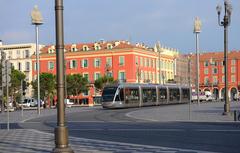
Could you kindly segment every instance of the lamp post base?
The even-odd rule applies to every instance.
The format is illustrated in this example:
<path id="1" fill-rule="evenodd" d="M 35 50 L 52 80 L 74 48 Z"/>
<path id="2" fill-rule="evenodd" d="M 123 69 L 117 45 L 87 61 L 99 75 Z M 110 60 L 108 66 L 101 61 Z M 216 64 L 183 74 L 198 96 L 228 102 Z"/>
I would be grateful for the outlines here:
<path id="1" fill-rule="evenodd" d="M 52 153 L 74 153 L 74 152 L 68 145 L 68 130 L 66 126 L 57 126 L 59 127 L 55 128 L 55 142 L 56 146 L 53 150 Z"/>
<path id="2" fill-rule="evenodd" d="M 224 111 L 222 115 L 230 115 L 230 104 L 228 103 L 226 104 L 224 104 Z"/>
<path id="3" fill-rule="evenodd" d="M 52 152 L 53 153 L 74 153 L 74 152 L 71 148 L 67 147 L 68 148 L 54 148 Z"/>

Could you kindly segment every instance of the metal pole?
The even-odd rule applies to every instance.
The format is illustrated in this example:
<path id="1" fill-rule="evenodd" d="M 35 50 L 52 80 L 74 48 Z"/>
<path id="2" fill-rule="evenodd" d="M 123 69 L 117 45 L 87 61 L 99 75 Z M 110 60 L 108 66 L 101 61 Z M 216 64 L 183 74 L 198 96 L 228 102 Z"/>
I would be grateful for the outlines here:
<path id="1" fill-rule="evenodd" d="M 224 24 L 224 65 L 225 69 L 224 67 L 225 79 L 225 97 L 224 112 L 223 114 L 226 115 L 230 112 L 230 106 L 228 92 L 228 25 Z M 226 14 L 224 17 L 224 22 L 227 23 L 228 21 Z"/>
<path id="2" fill-rule="evenodd" d="M 161 84 L 161 61 L 160 57 L 161 59 L 160 46 L 158 51 L 159 53 L 159 84 Z"/>
<path id="3" fill-rule="evenodd" d="M 9 92 L 8 94 L 9 91 L 8 86 L 9 88 L 8 83 L 8 60 L 4 61 L 7 63 L 5 63 L 6 69 L 6 91 L 7 89 L 6 93 L 7 107 L 7 130 L 9 130 Z"/>
<path id="4" fill-rule="evenodd" d="M 196 32 L 196 66 L 197 74 L 196 72 L 197 77 L 196 77 L 197 91 L 197 104 L 199 105 L 200 104 L 199 95 L 199 35 L 198 34 L 200 33 Z"/>
<path id="5" fill-rule="evenodd" d="M 56 52 L 57 72 L 57 101 L 58 99 L 57 106 L 57 126 L 55 129 L 55 147 L 53 150 L 54 153 L 73 153 L 73 151 L 68 145 L 68 129 L 66 125 L 65 124 L 65 116 L 64 95 L 64 46 L 64 41 L 63 20 L 63 0 L 55 0 L 55 16 L 56 36 Z"/>
<path id="6" fill-rule="evenodd" d="M 21 115 L 23 118 L 23 100 L 24 102 L 23 91 L 24 93 L 22 86 L 23 88 L 23 80 L 21 80 Z"/>
<path id="7" fill-rule="evenodd" d="M 189 93 L 190 97 L 189 100 L 190 98 L 189 105 L 189 111 L 188 109 L 189 113 L 189 120 L 191 120 L 191 105 L 192 95 L 191 80 L 191 57 L 187 57 L 189 58 L 188 61 L 188 69 L 189 77 L 188 75 L 189 85 L 189 90 L 190 88 Z"/>
<path id="8" fill-rule="evenodd" d="M 39 74 L 40 75 L 39 73 L 40 69 L 39 71 L 40 67 L 39 62 L 39 43 L 38 45 L 39 31 L 38 24 L 35 24 L 36 38 L 36 61 L 37 77 L 37 92 L 38 90 L 37 94 L 38 108 L 38 115 L 40 115 L 40 78 Z"/>
<path id="9" fill-rule="evenodd" d="M 1 113 L 3 113 L 5 108 L 4 107 L 4 89 L 3 76 L 4 76 L 3 73 L 4 75 L 3 70 L 3 64 L 4 66 L 3 62 L 6 62 L 2 59 L 4 59 L 4 55 L 5 55 L 2 49 L 1 50 L 1 59 L 2 69 L 2 73 L 1 71 L 2 75 L 2 95 L 1 99 L 2 97 L 1 109 Z"/>

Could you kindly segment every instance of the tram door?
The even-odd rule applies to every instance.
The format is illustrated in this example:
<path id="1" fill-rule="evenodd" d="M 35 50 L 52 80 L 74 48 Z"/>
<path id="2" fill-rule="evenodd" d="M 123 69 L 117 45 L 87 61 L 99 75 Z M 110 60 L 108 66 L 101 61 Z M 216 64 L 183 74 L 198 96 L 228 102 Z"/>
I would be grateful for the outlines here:
<path id="1" fill-rule="evenodd" d="M 169 87 L 169 103 L 179 103 L 180 101 L 180 91 L 178 87 Z"/>
<path id="2" fill-rule="evenodd" d="M 167 88 L 165 87 L 159 87 L 158 90 L 158 104 L 167 104 Z"/>
<path id="3" fill-rule="evenodd" d="M 190 90 L 187 88 L 181 88 L 181 101 L 182 103 L 186 103 L 190 102 Z"/>
<path id="4" fill-rule="evenodd" d="M 157 100 L 156 89 L 155 87 L 143 87 L 142 90 L 142 98 L 143 104 L 144 106 L 155 105 Z"/>
<path id="5" fill-rule="evenodd" d="M 134 107 L 139 106 L 140 100 L 139 88 L 138 87 L 134 88 L 136 87 L 133 88 L 131 87 L 126 87 L 125 90 L 125 105 L 128 107 Z"/>

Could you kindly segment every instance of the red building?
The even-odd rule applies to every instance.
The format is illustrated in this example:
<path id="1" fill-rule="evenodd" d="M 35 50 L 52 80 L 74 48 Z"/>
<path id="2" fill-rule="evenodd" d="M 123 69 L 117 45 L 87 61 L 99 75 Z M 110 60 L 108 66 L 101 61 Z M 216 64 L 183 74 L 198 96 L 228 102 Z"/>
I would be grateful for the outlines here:
<path id="1" fill-rule="evenodd" d="M 79 73 L 88 79 L 90 83 L 92 83 L 101 76 L 106 75 L 113 76 L 113 78 L 123 82 L 134 83 L 138 82 L 141 83 L 145 82 L 152 83 L 158 83 L 159 70 L 158 63 L 159 55 L 153 48 L 149 48 L 141 44 L 133 45 L 126 41 L 118 41 L 108 42 L 100 41 L 102 42 L 91 43 L 69 44 L 65 45 L 65 54 L 66 70 L 66 74 L 72 74 Z M 56 74 L 56 68 L 55 45 L 50 45 L 42 48 L 40 56 L 40 73 L 45 72 Z M 91 96 L 95 97 L 99 94 L 92 88 L 88 94 L 77 96 L 81 99 L 86 98 L 88 103 L 88 104 L 92 104 Z M 173 64 L 174 60 L 172 56 L 161 54 L 161 61 L 163 60 Z M 160 74 L 164 74 L 167 76 L 174 76 L 173 72 L 166 69 L 162 69 Z M 36 80 L 37 74 L 36 69 L 33 67 L 33 76 Z M 33 65 L 35 65 L 36 60 L 34 56 L 32 56 Z"/>
<path id="2" fill-rule="evenodd" d="M 199 81 L 201 91 L 209 91 L 218 99 L 222 99 L 224 95 L 225 89 L 225 83 L 224 78 L 225 80 L 223 60 L 224 62 L 224 56 L 223 52 L 212 52 L 208 53 L 204 53 L 200 54 L 200 83 Z M 240 51 L 232 51 L 228 53 L 228 87 L 227 91 L 231 100 L 239 96 L 240 84 Z M 195 58 L 194 56 L 194 61 L 192 62 L 195 62 Z M 192 68 L 195 69 L 195 66 Z"/>

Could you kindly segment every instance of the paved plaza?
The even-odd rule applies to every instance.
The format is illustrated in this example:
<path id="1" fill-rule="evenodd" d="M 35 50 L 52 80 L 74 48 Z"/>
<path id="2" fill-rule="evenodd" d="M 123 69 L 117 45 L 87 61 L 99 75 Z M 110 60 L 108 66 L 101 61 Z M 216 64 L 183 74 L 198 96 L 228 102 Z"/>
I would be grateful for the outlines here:
<path id="1" fill-rule="evenodd" d="M 226 116 L 222 115 L 224 103 L 220 102 L 216 103 L 201 103 L 200 105 L 192 104 L 189 109 L 188 105 L 172 105 L 156 107 L 149 107 L 145 109 L 140 109 L 136 111 L 126 114 L 130 117 L 152 121 L 183 121 L 206 122 L 234 122 L 233 114 Z M 42 132 L 32 129 L 10 129 L 9 131 L 5 129 L 1 129 L 0 132 L 0 152 L 3 153 L 15 152 L 18 153 L 35 153 L 39 152 L 44 153 L 51 152 L 55 145 L 54 142 L 54 134 Z M 143 145 L 129 144 L 123 143 L 89 139 L 82 138 L 70 137 L 69 139 L 71 148 L 77 153 L 79 152 L 84 153 L 95 153 L 93 152 L 102 153 L 124 153 L 138 153 L 142 152 L 147 153 L 191 153 L 203 152 L 205 151 L 189 150 L 175 148 L 159 147 Z M 21 117 L 21 111 L 10 112 L 10 122 L 12 123 L 23 122 L 29 119 L 38 117 L 36 110 L 32 110 L 28 111 L 24 111 Z M 74 108 L 66 109 L 66 113 L 75 112 L 87 111 L 95 107 L 86 107 L 84 108 Z M 53 115 L 57 113 L 55 109 L 47 109 L 41 111 L 41 116 Z M 240 103 L 231 103 L 231 110 L 240 110 Z M 6 122 L 5 118 L 7 113 L 1 113 L 0 115 L 1 123 Z M 190 121 L 189 118 L 189 111 L 190 113 Z"/>

